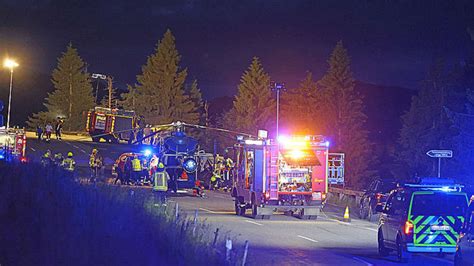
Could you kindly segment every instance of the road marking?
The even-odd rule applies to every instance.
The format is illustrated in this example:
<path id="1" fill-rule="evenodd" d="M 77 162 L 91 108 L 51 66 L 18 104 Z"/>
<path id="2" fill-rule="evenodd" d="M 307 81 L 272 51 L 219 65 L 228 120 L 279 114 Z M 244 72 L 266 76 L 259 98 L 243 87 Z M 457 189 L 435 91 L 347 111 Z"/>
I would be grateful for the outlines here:
<path id="1" fill-rule="evenodd" d="M 359 262 L 363 263 L 368 266 L 373 266 L 373 264 L 357 257 L 353 257 L 353 259 Z"/>
<path id="2" fill-rule="evenodd" d="M 298 237 L 312 242 L 317 243 L 318 241 L 304 236 L 298 235 L 296 236 Z"/>
<path id="3" fill-rule="evenodd" d="M 199 208 L 199 209 L 204 211 L 207 212 L 215 214 L 218 213 L 204 208 Z"/>
<path id="4" fill-rule="evenodd" d="M 33 148 L 29 148 L 34 152 L 35 152 L 37 151 Z"/>
<path id="5" fill-rule="evenodd" d="M 251 223 L 259 226 L 263 226 L 264 225 L 250 220 L 245 220 L 245 222 Z"/>
<path id="6" fill-rule="evenodd" d="M 203 208 L 200 208 L 198 209 L 209 213 L 216 214 L 235 214 L 235 212 L 227 211 L 214 211 Z"/>

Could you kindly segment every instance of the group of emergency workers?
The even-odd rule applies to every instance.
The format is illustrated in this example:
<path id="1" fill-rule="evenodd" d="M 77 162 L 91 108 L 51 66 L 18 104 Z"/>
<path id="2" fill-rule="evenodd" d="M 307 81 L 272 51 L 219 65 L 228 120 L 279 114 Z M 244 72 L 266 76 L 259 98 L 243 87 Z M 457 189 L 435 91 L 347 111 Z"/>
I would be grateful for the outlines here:
<path id="1" fill-rule="evenodd" d="M 213 171 L 212 175 L 210 179 L 209 189 L 212 190 L 222 188 L 227 188 L 230 184 L 231 179 L 234 166 L 233 160 L 229 157 L 225 158 L 217 154 L 215 158 L 215 162 L 213 167 Z"/>
<path id="2" fill-rule="evenodd" d="M 65 159 L 61 153 L 57 153 L 53 155 L 53 153 L 48 149 L 43 155 L 41 159 L 41 164 L 46 168 L 52 168 L 54 167 L 61 168 L 66 171 L 71 178 L 74 178 L 75 167 L 76 163 L 73 157 L 73 153 L 72 152 L 68 152 L 66 158 Z"/>

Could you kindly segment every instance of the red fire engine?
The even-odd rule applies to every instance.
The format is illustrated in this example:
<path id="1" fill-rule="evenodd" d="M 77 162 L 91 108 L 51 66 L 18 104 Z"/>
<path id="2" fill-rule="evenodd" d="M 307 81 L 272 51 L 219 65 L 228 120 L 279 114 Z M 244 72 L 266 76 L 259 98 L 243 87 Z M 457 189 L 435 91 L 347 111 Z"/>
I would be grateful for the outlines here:
<path id="1" fill-rule="evenodd" d="M 87 115 L 86 130 L 90 135 L 94 142 L 99 142 L 101 138 L 108 142 L 117 142 L 120 140 L 128 140 L 130 135 L 130 131 L 136 127 L 137 119 L 134 111 L 120 110 L 101 107 L 96 107 L 90 110 Z"/>
<path id="2" fill-rule="evenodd" d="M 26 154 L 26 134 L 24 129 L 17 129 L 13 128 L 7 129 L 2 128 L 4 129 L 0 129 L 0 160 L 25 162 L 27 161 Z"/>
<path id="3" fill-rule="evenodd" d="M 235 210 L 237 215 L 244 215 L 247 209 L 251 209 L 253 218 L 268 218 L 277 210 L 288 212 L 303 219 L 315 219 L 319 214 L 321 205 L 326 196 L 328 189 L 328 153 L 329 142 L 322 136 L 280 136 L 278 142 L 262 139 L 245 139 L 235 145 L 236 157 L 235 173 L 233 183 L 232 195 L 235 199 Z"/>

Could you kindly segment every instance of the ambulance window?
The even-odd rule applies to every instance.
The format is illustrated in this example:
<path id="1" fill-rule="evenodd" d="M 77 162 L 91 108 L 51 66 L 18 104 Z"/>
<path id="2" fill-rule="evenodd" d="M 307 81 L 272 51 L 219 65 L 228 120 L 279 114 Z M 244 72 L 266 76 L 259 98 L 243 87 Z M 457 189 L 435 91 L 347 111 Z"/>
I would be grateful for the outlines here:
<path id="1" fill-rule="evenodd" d="M 398 192 L 394 195 L 393 200 L 392 207 L 394 215 L 401 215 L 405 213 L 406 212 L 405 203 L 405 193 L 403 192 Z"/>

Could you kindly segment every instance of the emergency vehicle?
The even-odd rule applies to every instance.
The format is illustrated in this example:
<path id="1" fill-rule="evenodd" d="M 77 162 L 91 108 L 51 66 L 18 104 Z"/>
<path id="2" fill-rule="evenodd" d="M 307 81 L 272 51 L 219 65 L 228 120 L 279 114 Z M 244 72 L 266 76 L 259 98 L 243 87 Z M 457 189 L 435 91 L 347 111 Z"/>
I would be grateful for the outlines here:
<path id="1" fill-rule="evenodd" d="M 24 129 L 20 129 L 10 128 L 11 129 L 0 128 L 0 160 L 9 161 L 14 161 L 25 162 L 27 161 L 26 154 L 26 133 Z"/>
<path id="2" fill-rule="evenodd" d="M 136 127 L 138 121 L 134 111 L 113 109 L 102 107 L 96 107 L 90 110 L 87 114 L 86 130 L 90 135 L 94 142 L 99 142 L 101 138 L 108 142 L 117 142 L 120 140 L 128 140 L 130 136 L 130 132 Z"/>
<path id="3" fill-rule="evenodd" d="M 400 185 L 397 189 L 392 190 L 384 206 L 378 205 L 375 210 L 382 213 L 379 220 L 378 241 L 379 254 L 385 256 L 391 251 L 395 251 L 400 261 L 407 260 L 412 252 L 435 253 L 456 253 L 456 242 L 463 224 L 468 207 L 468 199 L 466 193 L 462 192 L 463 186 L 455 183 L 453 180 L 444 178 L 421 178 L 417 181 Z"/>
<path id="4" fill-rule="evenodd" d="M 284 211 L 304 219 L 316 219 L 320 212 L 320 208 L 328 190 L 328 170 L 329 142 L 322 136 L 279 136 L 277 143 L 269 139 L 242 139 L 235 147 L 236 156 L 232 195 L 235 200 L 235 211 L 237 215 L 244 215 L 247 209 L 252 210 L 252 217 L 256 218 L 269 219 L 274 211 Z"/>

